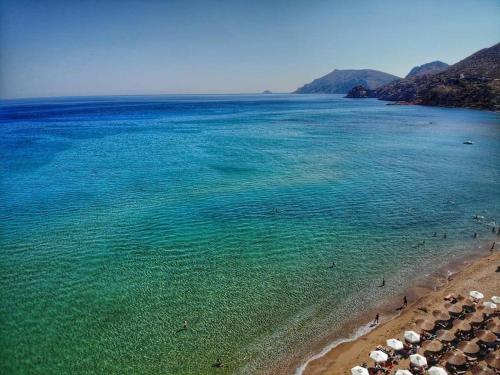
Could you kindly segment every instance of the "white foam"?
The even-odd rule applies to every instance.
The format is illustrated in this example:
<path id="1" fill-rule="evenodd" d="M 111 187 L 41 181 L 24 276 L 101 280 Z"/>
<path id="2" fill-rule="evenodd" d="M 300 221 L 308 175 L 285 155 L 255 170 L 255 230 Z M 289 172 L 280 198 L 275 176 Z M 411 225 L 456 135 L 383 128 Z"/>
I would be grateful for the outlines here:
<path id="1" fill-rule="evenodd" d="M 298 367 L 295 371 L 294 375 L 302 375 L 309 363 L 315 360 L 324 356 L 333 349 L 339 345 L 343 343 L 350 342 L 354 341 L 360 337 L 373 330 L 377 326 L 371 326 L 371 322 L 360 327 L 351 335 L 347 338 L 339 339 L 334 341 L 330 343 L 318 353 L 313 355 L 306 359 L 306 361 Z"/>

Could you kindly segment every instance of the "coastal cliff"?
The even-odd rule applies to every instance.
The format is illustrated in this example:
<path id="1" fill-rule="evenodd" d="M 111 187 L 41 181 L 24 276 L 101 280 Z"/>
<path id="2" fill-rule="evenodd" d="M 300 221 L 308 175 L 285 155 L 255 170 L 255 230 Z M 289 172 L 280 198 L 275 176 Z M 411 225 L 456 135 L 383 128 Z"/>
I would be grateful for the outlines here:
<path id="1" fill-rule="evenodd" d="M 483 49 L 438 73 L 413 76 L 384 85 L 376 89 L 374 95 L 381 100 L 395 101 L 416 104 L 451 107 L 460 107 L 495 110 L 500 110 L 500 42 L 492 47 Z"/>
<path id="2" fill-rule="evenodd" d="M 443 62 L 439 61 L 434 61 L 429 63 L 428 63 L 412 68 L 405 78 L 409 78 L 429 74 L 435 74 L 440 72 L 448 68 L 450 66 L 449 65 Z"/>
<path id="3" fill-rule="evenodd" d="M 361 85 L 368 89 L 372 90 L 386 84 L 401 78 L 384 72 L 370 69 L 350 70 L 341 70 L 335 69 L 334 71 L 307 84 L 297 89 L 294 93 L 304 94 L 309 93 L 347 94 L 349 90 L 355 86 Z"/>

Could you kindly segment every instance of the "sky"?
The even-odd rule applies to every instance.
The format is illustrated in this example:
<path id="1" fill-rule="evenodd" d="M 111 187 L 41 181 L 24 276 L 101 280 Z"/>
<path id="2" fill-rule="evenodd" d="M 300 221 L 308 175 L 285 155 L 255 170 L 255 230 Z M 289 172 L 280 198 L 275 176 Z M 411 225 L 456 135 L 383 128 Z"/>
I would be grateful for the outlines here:
<path id="1" fill-rule="evenodd" d="M 379 0 L 252 0 L 202 1 L 178 0 L 0 0 L 0 99 L 55 96 L 153 94 L 172 93 L 252 93 L 269 89 L 275 92 L 288 92 L 335 69 L 372 68 L 404 77 L 413 66 L 436 60 L 454 63 L 478 50 L 500 42 L 500 0 L 435 0 L 431 1 Z"/>

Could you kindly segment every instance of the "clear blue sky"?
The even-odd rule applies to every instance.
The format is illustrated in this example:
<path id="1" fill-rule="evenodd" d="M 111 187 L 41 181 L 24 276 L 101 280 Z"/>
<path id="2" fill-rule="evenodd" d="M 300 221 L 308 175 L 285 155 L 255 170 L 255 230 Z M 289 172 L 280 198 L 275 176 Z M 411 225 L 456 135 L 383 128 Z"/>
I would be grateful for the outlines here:
<path id="1" fill-rule="evenodd" d="M 413 66 L 437 59 L 450 63 L 454 63 L 481 48 L 490 46 L 500 41 L 500 0 L 437 0 L 433 1 L 371 0 L 328 1 L 324 0 L 203 1 L 107 0 L 0 0 L 0 96 L 4 98 L 76 95 L 182 93 L 232 93 L 259 92 L 266 89 L 278 92 L 287 92 L 336 68 L 372 68 L 403 76 Z"/>

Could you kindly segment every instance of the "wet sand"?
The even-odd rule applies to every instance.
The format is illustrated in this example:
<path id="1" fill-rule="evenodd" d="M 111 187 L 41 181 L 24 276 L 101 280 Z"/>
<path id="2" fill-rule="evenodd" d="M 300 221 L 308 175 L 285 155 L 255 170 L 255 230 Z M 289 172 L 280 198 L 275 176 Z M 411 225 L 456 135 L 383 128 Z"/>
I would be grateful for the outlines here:
<path id="1" fill-rule="evenodd" d="M 353 341 L 340 344 L 321 357 L 309 362 L 302 374 L 307 375 L 329 375 L 350 374 L 350 369 L 355 366 L 369 361 L 369 353 L 378 345 L 385 345 L 385 341 L 390 338 L 401 338 L 404 331 L 408 329 L 413 329 L 415 320 L 429 315 L 418 308 L 425 308 L 430 312 L 435 309 L 441 308 L 444 302 L 444 297 L 450 293 L 459 293 L 467 296 L 470 290 L 480 290 L 488 300 L 493 295 L 500 295 L 500 273 L 495 272 L 500 263 L 500 252 L 496 251 L 473 261 L 466 261 L 462 269 L 438 285 L 431 287 L 416 287 L 412 289 L 412 293 L 408 295 L 410 302 L 407 307 L 394 317 L 385 321 L 368 333 Z"/>

